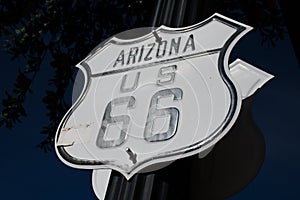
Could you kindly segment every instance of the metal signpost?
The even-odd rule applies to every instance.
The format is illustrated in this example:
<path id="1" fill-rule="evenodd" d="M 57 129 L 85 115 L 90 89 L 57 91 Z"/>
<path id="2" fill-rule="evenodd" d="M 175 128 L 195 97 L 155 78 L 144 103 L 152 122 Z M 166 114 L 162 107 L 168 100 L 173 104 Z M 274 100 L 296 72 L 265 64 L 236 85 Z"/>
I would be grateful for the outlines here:
<path id="1" fill-rule="evenodd" d="M 198 155 L 199 159 L 205 157 L 219 140 L 225 136 L 235 123 L 240 111 L 242 100 L 251 95 L 273 76 L 241 60 L 228 64 L 228 60 L 231 50 L 241 37 L 245 35 L 252 28 L 217 13 L 204 21 L 184 28 L 173 28 L 161 26 L 144 35 L 129 39 L 122 39 L 115 37 L 109 39 L 94 49 L 89 56 L 76 66 L 82 70 L 84 77 L 84 87 L 80 96 L 63 118 L 57 131 L 55 143 L 56 152 L 61 161 L 67 165 L 76 168 L 93 170 L 93 187 L 96 195 L 100 200 L 105 198 L 112 170 L 119 172 L 130 182 L 136 174 L 155 171 L 164 168 L 176 160 L 191 156 Z M 141 29 L 130 32 L 137 32 Z"/>

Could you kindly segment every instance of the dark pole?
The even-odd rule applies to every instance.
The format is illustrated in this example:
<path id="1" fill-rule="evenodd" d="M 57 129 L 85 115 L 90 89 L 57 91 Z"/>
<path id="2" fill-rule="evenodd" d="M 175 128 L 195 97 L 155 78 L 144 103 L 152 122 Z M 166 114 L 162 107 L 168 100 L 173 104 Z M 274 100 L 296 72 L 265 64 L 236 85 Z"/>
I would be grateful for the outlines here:
<path id="1" fill-rule="evenodd" d="M 212 1 L 206 0 L 156 0 L 156 6 L 154 10 L 153 20 L 151 24 L 154 28 L 161 25 L 165 25 L 171 27 L 179 27 L 191 25 L 195 23 L 199 22 L 207 18 L 212 15 L 215 11 L 214 5 Z"/>

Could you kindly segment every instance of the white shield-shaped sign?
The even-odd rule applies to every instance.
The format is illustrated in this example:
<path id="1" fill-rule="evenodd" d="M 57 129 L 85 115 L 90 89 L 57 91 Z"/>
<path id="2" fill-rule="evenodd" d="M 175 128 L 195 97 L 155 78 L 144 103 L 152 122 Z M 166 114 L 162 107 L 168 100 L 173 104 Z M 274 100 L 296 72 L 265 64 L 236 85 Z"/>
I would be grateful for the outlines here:
<path id="1" fill-rule="evenodd" d="M 107 41 L 102 46 L 95 49 L 88 57 L 77 65 L 83 71 L 85 78 L 84 88 L 80 96 L 62 120 L 56 135 L 56 151 L 60 159 L 69 166 L 90 169 L 113 169 L 119 171 L 128 179 L 138 172 L 144 171 L 174 160 L 203 152 L 210 148 L 224 136 L 233 125 L 239 113 L 242 97 L 239 87 L 230 73 L 228 63 L 229 54 L 237 41 L 252 28 L 220 15 L 216 14 L 205 21 L 195 25 L 183 28 L 170 28 L 162 26 L 141 37 L 128 40 L 113 38 Z"/>

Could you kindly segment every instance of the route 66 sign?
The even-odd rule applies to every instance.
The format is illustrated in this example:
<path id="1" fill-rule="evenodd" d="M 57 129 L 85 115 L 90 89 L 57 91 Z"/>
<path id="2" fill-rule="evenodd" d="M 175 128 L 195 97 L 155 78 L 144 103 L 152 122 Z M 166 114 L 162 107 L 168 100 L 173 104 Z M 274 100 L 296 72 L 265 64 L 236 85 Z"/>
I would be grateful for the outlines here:
<path id="1" fill-rule="evenodd" d="M 55 142 L 56 153 L 63 162 L 71 167 L 98 170 L 113 169 L 121 173 L 128 179 L 137 173 L 156 169 L 177 159 L 197 154 L 203 155 L 217 143 L 230 129 L 235 122 L 240 110 L 242 99 L 252 94 L 272 77 L 272 76 L 240 60 L 229 65 L 228 60 L 231 50 L 239 39 L 252 28 L 218 14 L 216 14 L 205 21 L 185 28 L 171 28 L 162 26 L 143 36 L 137 38 L 124 40 L 114 37 L 108 40 L 104 44 L 92 51 L 90 55 L 77 65 L 82 71 L 85 79 L 84 88 L 80 96 L 63 118 L 57 131 Z"/>

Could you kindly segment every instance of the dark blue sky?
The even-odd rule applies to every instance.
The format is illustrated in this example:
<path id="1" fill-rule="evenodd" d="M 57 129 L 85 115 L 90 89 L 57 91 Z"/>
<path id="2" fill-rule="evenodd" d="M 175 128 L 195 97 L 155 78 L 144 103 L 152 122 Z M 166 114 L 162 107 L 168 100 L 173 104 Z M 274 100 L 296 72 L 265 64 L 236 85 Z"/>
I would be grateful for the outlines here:
<path id="1" fill-rule="evenodd" d="M 260 68 L 276 76 L 260 90 L 255 96 L 253 107 L 253 114 L 254 120 L 263 133 L 266 143 L 266 155 L 264 163 L 257 177 L 243 191 L 231 199 L 298 199 L 300 195 L 299 187 L 300 169 L 300 151 L 298 147 L 300 139 L 299 123 L 300 101 L 300 70 L 295 55 L 288 37 L 283 41 L 278 42 L 275 48 L 268 47 L 260 45 L 260 41 L 257 33 L 253 32 L 241 40 L 234 52 L 235 56 L 239 57 Z"/>
<path id="2" fill-rule="evenodd" d="M 253 104 L 253 112 L 254 120 L 265 137 L 266 145 L 266 155 L 264 163 L 257 177 L 243 190 L 229 199 L 298 199 L 300 195 L 299 185 L 300 175 L 300 152 L 299 148 L 300 132 L 298 127 L 300 123 L 299 117 L 300 109 L 300 69 L 297 62 L 288 37 L 283 41 L 279 41 L 275 48 L 261 45 L 261 39 L 255 29 L 242 38 L 235 47 L 231 55 L 232 58 L 240 58 L 261 69 L 276 76 L 256 93 Z M 46 154 L 35 146 L 45 137 L 39 134 L 42 126 L 47 124 L 46 110 L 40 99 L 45 93 L 47 83 L 45 77 L 50 76 L 52 72 L 45 68 L 40 73 L 33 85 L 33 94 L 29 94 L 25 105 L 29 116 L 23 119 L 23 123 L 11 130 L 0 128 L 0 150 L 2 157 L 0 165 L 0 177 L 1 199 L 44 199 L 97 199 L 92 191 L 91 176 L 91 170 L 77 170 L 66 166 L 56 157 L 55 152 Z M 21 62 L 10 62 L 7 54 L 3 50 L 0 54 L 1 64 L 0 97 L 4 97 L 4 91 L 11 88 Z"/>

